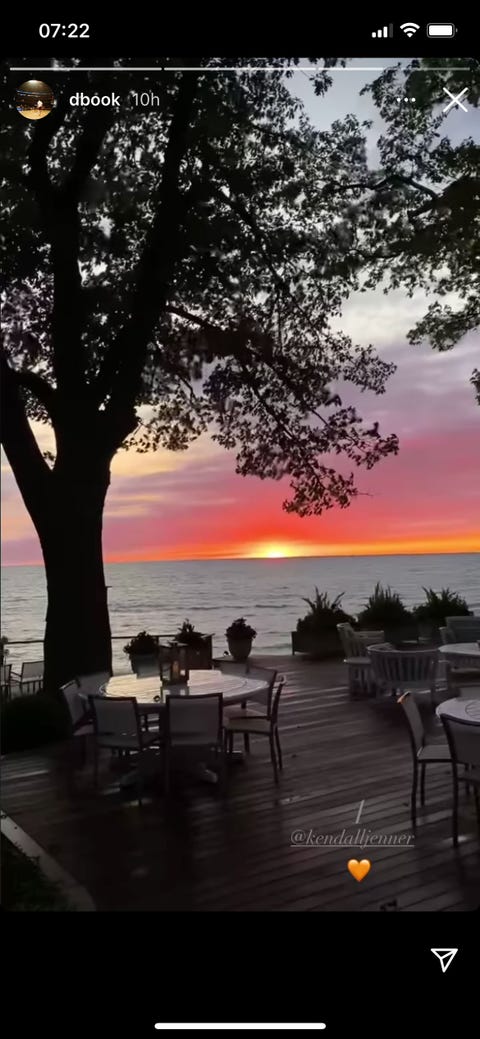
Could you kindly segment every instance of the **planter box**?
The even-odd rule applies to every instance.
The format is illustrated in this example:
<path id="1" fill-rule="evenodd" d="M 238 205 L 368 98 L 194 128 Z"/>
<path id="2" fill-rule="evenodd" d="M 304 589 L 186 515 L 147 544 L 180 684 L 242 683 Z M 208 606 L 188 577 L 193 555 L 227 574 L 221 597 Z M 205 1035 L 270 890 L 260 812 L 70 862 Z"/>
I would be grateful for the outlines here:
<path id="1" fill-rule="evenodd" d="M 343 651 L 339 637 L 336 629 L 327 629 L 324 633 L 304 632 L 295 631 L 291 633 L 292 637 L 292 654 L 301 653 L 316 658 L 327 658 L 343 656 Z"/>
<path id="2" fill-rule="evenodd" d="M 190 670 L 208 670 L 212 668 L 212 663 L 213 651 L 212 644 L 213 634 L 198 634 L 202 641 L 197 645 L 190 645 L 187 643 L 182 643 L 188 647 L 187 658 L 187 665 Z M 168 649 L 168 643 L 177 641 L 176 635 L 161 635 L 159 637 L 163 650 Z"/>
<path id="3" fill-rule="evenodd" d="M 212 635 L 202 635 L 202 644 L 197 646 L 192 646 L 188 645 L 187 660 L 189 669 L 192 670 L 198 669 L 207 670 L 212 668 L 212 658 L 213 654 L 212 645 Z"/>
<path id="4" fill-rule="evenodd" d="M 130 659 L 132 671 L 137 674 L 143 673 L 148 674 L 158 674 L 159 670 L 159 661 L 158 654 L 148 654 L 146 655 L 132 655 Z"/>
<path id="5" fill-rule="evenodd" d="M 418 642 L 419 638 L 419 630 L 417 624 L 414 622 L 399 625 L 385 626 L 385 640 L 395 647 L 400 646 L 404 643 L 411 642 Z"/>
<path id="6" fill-rule="evenodd" d="M 230 654 L 236 662 L 243 662 L 247 660 L 251 652 L 252 646 L 252 638 L 240 639 L 232 638 L 227 636 L 227 641 Z"/>
<path id="7" fill-rule="evenodd" d="M 427 619 L 418 623 L 418 633 L 421 641 L 429 644 L 433 646 L 440 646 L 442 642 L 439 629 L 441 625 L 435 620 L 428 621 Z"/>

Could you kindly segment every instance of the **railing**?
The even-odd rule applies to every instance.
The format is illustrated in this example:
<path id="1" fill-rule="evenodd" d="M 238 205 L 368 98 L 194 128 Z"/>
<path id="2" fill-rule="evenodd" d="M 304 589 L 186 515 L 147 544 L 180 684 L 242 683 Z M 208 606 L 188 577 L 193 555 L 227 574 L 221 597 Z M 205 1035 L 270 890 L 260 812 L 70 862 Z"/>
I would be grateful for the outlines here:
<path id="1" fill-rule="evenodd" d="M 213 651 L 212 642 L 213 636 L 202 633 L 202 645 L 188 647 L 188 665 L 191 669 L 198 668 L 208 668 L 212 667 Z M 18 647 L 43 645 L 44 639 L 10 640 L 5 647 L 1 663 L 8 661 L 12 666 L 14 671 L 18 671 L 24 654 Z M 126 665 L 121 649 L 113 645 L 113 666 L 116 673 L 121 673 L 122 665 Z M 173 641 L 176 636 L 172 634 L 161 634 L 152 636 L 159 643 Z M 120 635 L 111 635 L 112 644 L 121 640 L 125 642 L 136 636 L 127 633 Z"/>
<path id="2" fill-rule="evenodd" d="M 45 639 L 29 639 L 25 640 L 9 640 L 4 647 L 4 660 L 9 653 L 10 647 L 34 645 L 43 645 Z M 175 640 L 176 635 L 171 633 L 167 634 L 155 634 L 151 636 L 159 642 L 163 640 L 167 641 Z M 111 642 L 122 640 L 127 641 L 136 637 L 136 635 L 126 633 L 121 635 L 111 635 Z M 210 639 L 210 648 L 213 635 L 210 634 L 200 633 L 206 642 Z"/>
<path id="3" fill-rule="evenodd" d="M 8 650 L 9 646 L 22 645 L 27 645 L 44 644 L 44 638 L 39 639 L 17 640 L 10 640 L 10 638 L 4 647 Z M 111 635 L 111 641 L 123 639 L 128 640 L 136 637 L 137 633 L 133 634 Z M 172 639 L 176 637 L 171 633 L 169 634 L 154 634 L 152 637 L 156 639 Z"/>

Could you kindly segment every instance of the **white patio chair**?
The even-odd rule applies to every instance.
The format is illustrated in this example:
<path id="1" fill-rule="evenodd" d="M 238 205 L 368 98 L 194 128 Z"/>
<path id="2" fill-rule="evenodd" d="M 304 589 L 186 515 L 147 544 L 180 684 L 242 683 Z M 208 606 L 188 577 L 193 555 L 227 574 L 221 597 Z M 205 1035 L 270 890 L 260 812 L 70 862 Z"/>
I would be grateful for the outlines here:
<path id="1" fill-rule="evenodd" d="M 273 669 L 255 665 L 251 665 L 247 670 L 247 677 L 258 681 L 264 683 L 264 688 L 252 694 L 249 694 L 248 698 L 239 705 L 229 708 L 224 708 L 224 714 L 231 718 L 239 716 L 243 718 L 251 715 L 256 716 L 265 716 L 269 714 L 274 687 L 278 672 Z"/>
<path id="2" fill-rule="evenodd" d="M 449 641 L 457 642 L 474 642 L 480 639 L 480 616 L 451 616 L 445 618 L 447 630 L 450 636 Z"/>
<path id="3" fill-rule="evenodd" d="M 432 707 L 435 703 L 436 680 L 438 665 L 438 650 L 394 650 L 387 644 L 380 645 L 369 647 L 369 653 L 377 686 L 385 691 L 397 696 L 405 692 L 430 693 Z"/>
<path id="4" fill-rule="evenodd" d="M 443 653 L 441 655 L 444 659 L 444 663 L 447 688 L 450 696 L 454 696 L 461 695 L 458 690 L 462 687 L 475 686 L 480 683 L 480 665 L 476 666 L 476 658 L 466 659 L 463 662 L 457 658 L 457 663 L 453 653 L 448 660 Z M 448 628 L 441 629 L 443 639 L 443 632 L 446 632 L 444 644 L 449 646 L 454 641 Z"/>
<path id="5" fill-rule="evenodd" d="M 456 689 L 456 697 L 472 700 L 480 700 L 480 680 L 478 685 L 468 685 L 458 686 Z"/>
<path id="6" fill-rule="evenodd" d="M 246 675 L 248 671 L 248 661 L 237 662 L 227 656 L 219 658 L 214 658 L 212 661 L 213 668 L 219 670 L 223 673 L 237 675 Z"/>
<path id="7" fill-rule="evenodd" d="M 203 761 L 206 755 L 214 754 L 220 766 L 220 777 L 222 789 L 224 789 L 226 776 L 225 761 L 225 751 L 223 739 L 223 698 L 221 694 L 209 694 L 193 696 L 169 693 L 166 698 L 164 760 L 164 785 L 165 793 L 169 793 L 172 752 L 185 752 Z"/>
<path id="8" fill-rule="evenodd" d="M 91 718 L 88 701 L 83 700 L 80 695 L 80 687 L 77 679 L 73 679 L 60 687 L 60 691 L 66 703 L 69 712 L 73 735 L 89 735 L 93 734 L 93 724 L 87 720 Z"/>
<path id="9" fill-rule="evenodd" d="M 276 670 L 255 665 L 251 665 L 248 669 L 248 677 L 264 682 L 265 688 L 252 695 L 239 706 L 224 709 L 224 719 L 232 720 L 237 719 L 244 720 L 248 718 L 270 718 L 272 696 L 278 672 Z M 249 733 L 244 732 L 244 750 L 249 753 Z"/>
<path id="10" fill-rule="evenodd" d="M 39 692 L 43 689 L 44 667 L 44 660 L 37 660 L 24 662 L 23 661 L 20 674 L 11 672 L 11 691 L 17 695 L 22 695 Z"/>
<path id="11" fill-rule="evenodd" d="M 107 670 L 86 674 L 76 676 L 76 682 L 77 682 L 80 694 L 86 697 L 93 695 L 99 695 L 101 686 L 107 682 L 111 676 Z M 86 710 L 88 706 L 86 702 Z"/>
<path id="12" fill-rule="evenodd" d="M 367 651 L 369 644 L 384 643 L 384 633 L 380 631 L 362 632 L 356 632 L 349 622 L 337 624 L 337 629 L 345 656 L 343 662 L 347 667 L 349 693 L 354 696 L 360 692 L 370 693 L 374 691 L 374 687 L 371 661 Z"/>
<path id="13" fill-rule="evenodd" d="M 265 736 L 269 739 L 271 760 L 274 773 L 275 783 L 278 783 L 278 770 L 283 768 L 283 764 L 278 725 L 278 718 L 280 699 L 285 683 L 284 675 L 279 675 L 278 683 L 271 699 L 269 712 L 265 715 L 253 717 L 226 719 L 225 724 L 225 741 L 229 753 L 233 753 L 234 745 L 234 738 L 236 734 Z"/>
<path id="14" fill-rule="evenodd" d="M 420 802 L 423 807 L 425 803 L 425 779 L 426 765 L 430 763 L 439 763 L 450 762 L 450 752 L 447 744 L 429 744 L 421 716 L 417 704 L 409 691 L 400 697 L 398 702 L 402 707 L 408 724 L 413 758 L 413 771 L 411 797 L 411 813 L 412 827 L 415 831 L 416 825 L 417 791 L 418 785 L 418 771 L 420 765 Z"/>
<path id="15" fill-rule="evenodd" d="M 79 695 L 80 689 L 77 679 L 74 679 L 60 687 L 60 691 L 64 699 L 69 713 L 71 725 L 71 735 L 73 740 L 80 743 L 82 750 L 82 762 L 86 760 L 87 739 L 93 736 L 94 730 L 89 709 L 88 701 L 83 700 Z"/>
<path id="16" fill-rule="evenodd" d="M 0 692 L 2 701 L 8 700 L 10 698 L 11 688 L 11 676 L 12 664 L 2 664 L 0 667 Z"/>
<path id="17" fill-rule="evenodd" d="M 454 848 L 458 846 L 458 793 L 460 780 L 473 787 L 478 824 L 480 829 L 480 723 L 470 722 L 453 718 L 443 713 L 441 719 L 444 726 L 450 751 L 452 767 L 453 789 L 452 830 Z M 458 764 L 463 764 L 466 770 L 464 775 L 459 774 Z"/>
<path id="18" fill-rule="evenodd" d="M 75 681 L 77 685 L 79 698 L 83 700 L 84 712 L 90 721 L 91 717 L 88 697 L 92 695 L 101 695 L 100 690 L 101 686 L 105 684 L 111 676 L 109 672 L 106 670 L 97 672 L 79 675 L 75 676 Z"/>
<path id="19" fill-rule="evenodd" d="M 467 666 L 461 667 L 456 667 L 451 663 L 447 661 L 446 668 L 446 679 L 449 697 L 462 695 L 461 688 L 467 690 L 469 686 L 474 689 L 480 684 L 480 668 L 469 667 Z"/>
<path id="20" fill-rule="evenodd" d="M 98 789 L 99 751 L 104 749 L 133 752 L 138 754 L 138 767 L 135 774 L 136 778 L 137 794 L 139 806 L 142 802 L 141 794 L 142 788 L 141 761 L 143 753 L 160 746 L 161 738 L 157 732 L 142 731 L 141 718 L 136 699 L 132 697 L 111 697 L 90 695 L 89 700 L 90 708 L 92 713 L 94 734 L 94 784 Z"/>

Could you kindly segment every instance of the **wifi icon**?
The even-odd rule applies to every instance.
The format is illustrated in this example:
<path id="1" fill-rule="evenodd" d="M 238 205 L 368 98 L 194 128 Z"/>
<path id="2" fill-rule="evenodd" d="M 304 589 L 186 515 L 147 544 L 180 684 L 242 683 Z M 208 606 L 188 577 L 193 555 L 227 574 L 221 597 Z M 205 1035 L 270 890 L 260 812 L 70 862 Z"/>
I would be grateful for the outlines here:
<path id="1" fill-rule="evenodd" d="M 408 37 L 412 37 L 420 28 L 419 24 L 411 22 L 406 22 L 401 25 L 400 28 Z"/>

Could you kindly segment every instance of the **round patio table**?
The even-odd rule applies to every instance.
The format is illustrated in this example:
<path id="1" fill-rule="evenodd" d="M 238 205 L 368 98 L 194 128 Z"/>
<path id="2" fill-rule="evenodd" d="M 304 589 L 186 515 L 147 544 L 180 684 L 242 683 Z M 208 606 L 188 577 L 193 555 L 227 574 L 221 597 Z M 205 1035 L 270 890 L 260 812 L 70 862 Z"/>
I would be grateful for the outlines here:
<path id="1" fill-rule="evenodd" d="M 478 667 L 480 672 L 480 647 L 475 641 L 468 643 L 450 643 L 439 647 L 439 652 L 444 660 L 445 658 L 452 666 L 463 667 L 470 667 L 474 668 Z"/>
<path id="2" fill-rule="evenodd" d="M 438 717 L 444 715 L 448 717 L 475 725 L 480 726 L 480 700 L 469 699 L 462 697 L 458 697 L 442 702 L 436 709 L 436 713 Z"/>
<path id="3" fill-rule="evenodd" d="M 165 699 L 170 693 L 174 695 L 199 696 L 209 694 L 222 694 L 225 706 L 238 705 L 267 690 L 267 682 L 242 675 L 227 674 L 217 669 L 191 671 L 187 684 L 162 686 L 159 674 L 139 677 L 134 674 L 113 676 L 99 688 L 100 695 L 114 696 L 135 696 L 140 713 L 159 712 L 165 705 Z"/>
<path id="4" fill-rule="evenodd" d="M 139 713 L 147 715 L 153 713 L 161 714 L 165 707 L 165 699 L 171 692 L 175 695 L 196 696 L 211 694 L 222 694 L 224 704 L 228 706 L 243 703 L 254 696 L 267 690 L 269 685 L 264 681 L 241 675 L 226 674 L 218 669 L 192 671 L 187 684 L 162 686 L 159 674 L 140 677 L 134 674 L 113 676 L 99 688 L 99 694 L 111 697 L 134 696 L 137 702 Z M 218 777 L 208 769 L 201 767 L 199 776 L 209 782 L 216 782 Z M 132 773 L 122 781 L 122 786 L 129 786 L 135 779 Z M 243 760 L 243 754 L 231 755 L 235 761 Z"/>

